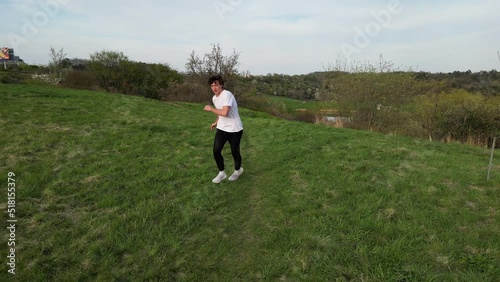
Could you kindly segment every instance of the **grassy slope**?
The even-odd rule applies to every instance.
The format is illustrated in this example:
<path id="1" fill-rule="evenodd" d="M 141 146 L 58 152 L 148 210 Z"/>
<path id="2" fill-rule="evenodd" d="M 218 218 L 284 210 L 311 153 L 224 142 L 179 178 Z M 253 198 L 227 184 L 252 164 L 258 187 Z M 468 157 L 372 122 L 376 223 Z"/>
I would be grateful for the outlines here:
<path id="1" fill-rule="evenodd" d="M 500 276 L 500 187 L 500 166 L 495 166 L 490 183 L 485 180 L 489 156 L 486 150 L 466 146 L 424 142 L 399 137 L 278 120 L 253 112 L 242 110 L 245 131 L 242 143 L 244 174 L 237 182 L 210 183 L 217 171 L 211 154 L 213 133 L 207 128 L 215 117 L 202 111 L 202 105 L 164 103 L 135 97 L 30 86 L 1 85 L 0 90 L 0 181 L 2 187 L 6 187 L 8 170 L 16 173 L 18 229 L 17 233 L 18 281 L 151 280 L 241 281 L 258 280 L 365 281 L 430 280 L 491 281 Z M 232 160 L 226 147 L 227 172 L 231 172 Z M 0 280 L 6 277 L 6 264 L 2 263 Z M 1 195 L 1 208 L 5 208 L 5 190 Z M 2 245 L 6 246 L 7 232 L 2 232 Z M 2 247 L 0 256 L 6 258 L 6 248 Z"/>

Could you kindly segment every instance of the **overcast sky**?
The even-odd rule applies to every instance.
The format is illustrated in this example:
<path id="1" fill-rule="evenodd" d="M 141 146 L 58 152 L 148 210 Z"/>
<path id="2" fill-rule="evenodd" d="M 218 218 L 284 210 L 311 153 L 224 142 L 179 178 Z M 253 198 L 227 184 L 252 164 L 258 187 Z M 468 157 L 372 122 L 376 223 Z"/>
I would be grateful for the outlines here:
<path id="1" fill-rule="evenodd" d="M 305 74 L 316 71 L 323 71 L 338 60 L 346 62 L 378 62 L 380 53 L 385 60 L 403 68 L 429 72 L 474 71 L 500 69 L 500 64 L 497 52 L 500 48 L 500 0 L 457 1 L 403 0 L 307 0 L 230 0 L 144 1 L 46 0 L 0 0 L 1 17 L 0 46 L 15 48 L 15 54 L 30 64 L 48 64 L 50 46 L 58 50 L 63 48 L 69 58 L 88 58 L 91 53 L 104 50 L 121 51 L 132 60 L 153 63 L 166 63 L 178 71 L 184 71 L 188 56 L 192 51 L 201 56 L 211 50 L 211 44 L 219 42 L 225 56 L 234 51 L 241 52 L 239 70 L 258 75 L 271 73 L 288 74 Z"/>

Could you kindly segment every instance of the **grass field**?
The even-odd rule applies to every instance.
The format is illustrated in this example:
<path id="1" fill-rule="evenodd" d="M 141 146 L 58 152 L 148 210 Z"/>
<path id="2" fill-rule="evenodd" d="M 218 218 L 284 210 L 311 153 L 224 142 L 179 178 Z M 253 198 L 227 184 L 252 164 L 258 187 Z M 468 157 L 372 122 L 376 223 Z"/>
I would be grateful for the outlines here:
<path id="1" fill-rule="evenodd" d="M 14 172 L 17 222 L 15 233 L 16 281 L 500 281 L 500 172 L 498 150 L 490 182 L 486 181 L 489 150 L 457 144 L 442 144 L 368 132 L 286 121 L 242 109 L 241 113 L 245 128 L 242 144 L 244 174 L 235 182 L 210 183 L 217 171 L 211 152 L 213 133 L 208 129 L 215 116 L 203 111 L 203 104 L 168 103 L 121 95 L 33 86 L 0 85 L 0 179 L 2 212 L 7 209 L 8 172 Z M 2 263 L 0 281 L 11 281 L 12 275 L 8 271 L 8 215 L 5 211 L 1 225 Z M 224 151 L 228 173 L 232 172 L 232 160 L 227 146 Z"/>

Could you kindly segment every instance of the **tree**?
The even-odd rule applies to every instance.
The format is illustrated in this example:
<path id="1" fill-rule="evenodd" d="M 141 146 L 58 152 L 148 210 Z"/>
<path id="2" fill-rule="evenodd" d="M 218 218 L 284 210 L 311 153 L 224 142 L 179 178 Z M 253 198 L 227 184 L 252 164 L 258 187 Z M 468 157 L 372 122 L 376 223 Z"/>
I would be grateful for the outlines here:
<path id="1" fill-rule="evenodd" d="M 445 81 L 421 81 L 419 92 L 422 93 L 414 98 L 414 117 L 419 125 L 420 125 L 428 136 L 429 140 L 432 141 L 434 137 L 434 132 L 436 128 L 437 119 L 439 110 L 440 110 L 442 97 L 445 95 L 448 88 Z M 420 73 L 415 76 L 418 77 Z"/>
<path id="2" fill-rule="evenodd" d="M 188 74 L 195 75 L 199 77 L 207 78 L 209 76 L 217 74 L 220 74 L 227 78 L 234 76 L 238 74 L 237 66 L 239 65 L 239 59 L 240 53 L 233 50 L 233 53 L 228 56 L 224 56 L 222 53 L 222 50 L 219 44 L 212 44 L 212 51 L 209 53 L 207 53 L 201 58 L 197 56 L 194 50 L 190 53 L 186 67 Z"/>
<path id="3" fill-rule="evenodd" d="M 90 69 L 94 76 L 99 86 L 109 92 L 118 92 L 130 95 L 137 95 L 149 98 L 158 99 L 162 98 L 168 87 L 173 83 L 177 83 L 182 82 L 182 76 L 176 71 L 168 66 L 168 64 L 148 64 L 140 62 L 130 61 L 127 56 L 121 52 L 113 51 L 101 51 L 90 54 Z"/>
<path id="4" fill-rule="evenodd" d="M 159 99 L 164 98 L 163 95 L 168 92 L 169 87 L 170 85 L 182 82 L 182 76 L 176 71 L 170 68 L 168 64 L 149 64 L 137 62 L 129 62 L 126 68 L 128 74 L 124 77 L 128 86 L 125 93 L 130 94 L 143 96 L 148 98 Z"/>
<path id="5" fill-rule="evenodd" d="M 50 59 L 49 64 L 49 68 L 51 72 L 55 77 L 58 80 L 62 80 L 63 78 L 64 61 L 65 61 L 67 55 L 62 48 L 58 51 L 56 51 L 51 45 L 49 56 Z"/>
<path id="6" fill-rule="evenodd" d="M 90 68 L 94 75 L 99 86 L 109 92 L 118 91 L 123 93 L 123 77 L 125 74 L 124 70 L 124 66 L 129 62 L 128 57 L 121 52 L 104 50 L 90 54 Z"/>

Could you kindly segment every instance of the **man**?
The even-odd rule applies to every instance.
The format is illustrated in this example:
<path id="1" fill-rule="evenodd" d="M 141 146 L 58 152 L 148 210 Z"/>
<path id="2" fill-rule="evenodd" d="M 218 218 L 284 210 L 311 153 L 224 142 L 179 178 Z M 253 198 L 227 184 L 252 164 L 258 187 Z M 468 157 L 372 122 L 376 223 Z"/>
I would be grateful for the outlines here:
<path id="1" fill-rule="evenodd" d="M 227 178 L 227 176 L 224 170 L 224 160 L 222 154 L 222 150 L 226 142 L 229 142 L 231 149 L 231 153 L 233 157 L 235 170 L 228 180 L 233 181 L 237 180 L 243 171 L 241 164 L 240 143 L 243 133 L 243 125 L 239 115 L 237 103 L 233 94 L 229 91 L 224 89 L 224 81 L 221 75 L 216 75 L 211 77 L 210 77 L 208 81 L 214 95 L 212 99 L 215 109 L 209 105 L 204 106 L 204 110 L 216 114 L 217 118 L 215 122 L 211 124 L 211 131 L 216 126 L 216 131 L 213 148 L 213 153 L 215 161 L 219 170 L 219 174 L 211 181 L 214 183 L 218 183 Z"/>

